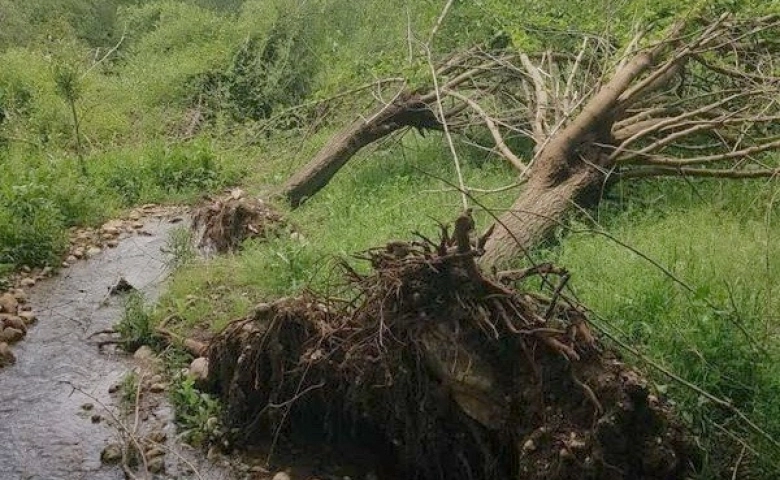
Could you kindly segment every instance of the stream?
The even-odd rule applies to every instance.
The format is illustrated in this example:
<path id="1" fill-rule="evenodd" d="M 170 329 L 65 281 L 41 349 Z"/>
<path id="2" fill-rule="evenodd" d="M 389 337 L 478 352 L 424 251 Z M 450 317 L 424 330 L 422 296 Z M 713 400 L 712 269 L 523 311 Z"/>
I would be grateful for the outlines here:
<path id="1" fill-rule="evenodd" d="M 170 231 L 178 226 L 166 219 L 146 218 L 144 232 L 123 239 L 116 248 L 106 250 L 87 261 L 78 262 L 54 277 L 41 282 L 27 293 L 39 323 L 29 329 L 27 337 L 13 348 L 18 359 L 16 364 L 0 371 L 0 480 L 73 479 L 116 480 L 126 478 L 118 466 L 101 464 L 101 451 L 108 443 L 120 441 L 117 427 L 105 420 L 93 424 L 91 417 L 97 413 L 108 419 L 117 401 L 108 393 L 134 365 L 131 357 L 107 351 L 100 353 L 90 334 L 110 328 L 122 317 L 123 305 L 121 297 L 109 296 L 109 289 L 121 276 L 143 293 L 148 301 L 156 300 L 167 274 L 166 257 L 162 251 Z M 230 477 L 226 471 L 207 462 L 199 452 L 176 445 L 170 445 L 175 437 L 175 429 L 169 419 L 171 409 L 164 404 L 154 420 L 162 423 L 167 434 L 169 447 L 181 451 L 197 469 L 198 475 L 191 477 L 212 480 Z M 191 478 L 188 474 L 171 467 L 164 478 Z"/>

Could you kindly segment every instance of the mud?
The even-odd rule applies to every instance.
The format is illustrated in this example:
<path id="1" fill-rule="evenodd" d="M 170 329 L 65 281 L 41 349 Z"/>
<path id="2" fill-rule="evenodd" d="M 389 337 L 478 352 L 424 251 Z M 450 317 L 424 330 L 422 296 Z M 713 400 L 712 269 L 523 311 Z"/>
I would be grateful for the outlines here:
<path id="1" fill-rule="evenodd" d="M 89 334 L 112 327 L 121 318 L 122 298 L 108 295 L 110 287 L 123 277 L 152 300 L 156 297 L 166 276 L 166 258 L 160 249 L 165 246 L 168 233 L 177 226 L 165 219 L 147 218 L 143 234 L 131 236 L 85 262 L 78 262 L 55 277 L 44 280 L 28 292 L 30 303 L 40 322 L 29 331 L 27 338 L 14 349 L 17 359 L 16 364 L 0 371 L 0 479 L 81 479 L 112 480 L 125 478 L 119 467 L 101 465 L 101 451 L 107 444 L 118 440 L 117 430 L 109 421 L 116 402 L 108 392 L 134 365 L 127 355 L 109 351 L 99 352 Z M 224 470 L 210 468 L 193 452 L 185 452 L 198 467 L 202 479 L 226 478 Z M 152 413 L 154 420 L 165 427 L 168 438 L 175 438 L 175 432 L 167 419 L 169 410 L 163 401 L 157 411 Z M 190 478 L 172 468 L 169 473 L 177 478 Z M 94 424 L 91 417 L 97 413 L 104 420 Z"/>

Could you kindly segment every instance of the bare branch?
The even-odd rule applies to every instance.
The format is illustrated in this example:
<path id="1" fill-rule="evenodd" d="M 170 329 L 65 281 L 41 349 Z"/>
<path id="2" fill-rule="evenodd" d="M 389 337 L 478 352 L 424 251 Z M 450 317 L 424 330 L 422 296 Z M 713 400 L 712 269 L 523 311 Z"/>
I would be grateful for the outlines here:
<path id="1" fill-rule="evenodd" d="M 443 93 L 454 97 L 466 103 L 483 119 L 495 142 L 498 149 L 505 158 L 516 168 L 520 171 L 522 176 L 527 175 L 528 166 L 512 152 L 505 143 L 503 137 L 496 124 L 490 116 L 478 103 L 471 99 L 452 90 L 444 90 Z"/>

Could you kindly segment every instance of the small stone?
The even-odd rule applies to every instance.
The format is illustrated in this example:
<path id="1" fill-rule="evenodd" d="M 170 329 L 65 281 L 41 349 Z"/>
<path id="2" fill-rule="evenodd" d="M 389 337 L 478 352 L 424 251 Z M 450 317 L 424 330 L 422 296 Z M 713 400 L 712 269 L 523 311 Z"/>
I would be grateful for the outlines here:
<path id="1" fill-rule="evenodd" d="M 21 270 L 26 273 L 30 273 L 31 271 L 32 270 L 30 266 L 26 265 L 22 265 Z"/>
<path id="2" fill-rule="evenodd" d="M 20 283 L 21 286 L 24 287 L 28 288 L 32 287 L 36 284 L 36 280 L 34 278 L 26 277 L 28 278 L 23 278 Z"/>
<path id="3" fill-rule="evenodd" d="M 142 229 L 144 227 L 144 223 L 136 221 L 137 222 L 132 223 L 132 228 L 136 230 Z"/>
<path id="4" fill-rule="evenodd" d="M 6 328 L 14 328 L 23 331 L 25 334 L 27 330 L 27 325 L 20 316 L 11 315 L 7 314 L 0 314 L 0 319 L 5 327 Z"/>
<path id="5" fill-rule="evenodd" d="M 161 430 L 155 430 L 149 434 L 147 438 L 151 441 L 157 443 L 163 443 L 167 440 L 167 436 L 165 432 Z"/>
<path id="6" fill-rule="evenodd" d="M 102 249 L 98 247 L 94 246 L 91 246 L 87 251 L 87 256 L 90 257 L 96 256 L 102 252 Z"/>
<path id="7" fill-rule="evenodd" d="M 28 326 L 35 324 L 37 322 L 37 318 L 35 314 L 30 311 L 24 311 L 18 313 L 18 317 L 22 320 L 25 325 Z"/>
<path id="8" fill-rule="evenodd" d="M 131 212 L 129 216 L 130 219 L 136 221 L 140 219 L 141 217 L 140 213 L 136 212 Z M 142 208 L 144 208 L 143 206 Z"/>
<path id="9" fill-rule="evenodd" d="M 69 264 L 73 264 L 77 262 L 78 260 L 78 258 L 74 255 L 69 255 L 66 260 L 65 263 Z M 83 254 L 82 255 L 83 257 Z"/>
<path id="10" fill-rule="evenodd" d="M 109 394 L 113 394 L 119 391 L 121 387 L 119 384 L 113 384 L 108 388 L 108 392 Z"/>
<path id="11" fill-rule="evenodd" d="M 206 430 L 208 431 L 212 431 L 218 427 L 219 423 L 219 422 L 218 418 L 214 417 L 209 417 L 206 422 Z"/>
<path id="12" fill-rule="evenodd" d="M 119 241 L 115 239 L 111 239 L 113 240 L 109 240 L 106 242 L 106 246 L 110 248 L 115 248 L 119 245 Z"/>
<path id="13" fill-rule="evenodd" d="M 71 256 L 77 258 L 75 259 L 80 259 L 84 258 L 85 254 L 85 252 L 83 248 L 79 247 L 79 248 L 74 249 Z"/>
<path id="14" fill-rule="evenodd" d="M 40 275 L 44 277 L 46 277 L 50 276 L 53 272 L 53 271 L 52 267 L 48 266 L 45 266 L 41 271 Z"/>
<path id="15" fill-rule="evenodd" d="M 150 383 L 160 383 L 163 381 L 163 377 L 161 375 L 157 374 L 154 374 L 149 380 Z"/>
<path id="16" fill-rule="evenodd" d="M 522 450 L 527 453 L 535 451 L 537 447 L 535 443 L 532 439 L 528 439 L 523 445 Z"/>
<path id="17" fill-rule="evenodd" d="M 122 450 L 120 444 L 113 443 L 106 446 L 101 453 L 101 461 L 106 464 L 113 464 L 117 463 L 121 460 L 122 456 Z"/>
<path id="18" fill-rule="evenodd" d="M 67 261 L 63 261 L 61 265 L 62 268 L 69 268 L 70 266 L 70 265 Z"/>
<path id="19" fill-rule="evenodd" d="M 27 295 L 25 291 L 21 289 L 15 289 L 10 292 L 17 301 L 19 304 L 23 304 L 27 303 Z"/>
<path id="20" fill-rule="evenodd" d="M 0 368 L 10 365 L 14 364 L 16 360 L 15 356 L 11 350 L 8 344 L 4 342 L 0 342 Z"/>
<path id="21" fill-rule="evenodd" d="M 4 329 L 0 335 L 0 342 L 5 342 L 11 344 L 19 341 L 24 338 L 25 332 L 21 330 L 11 327 L 9 327 Z"/>
<path id="22" fill-rule="evenodd" d="M 149 468 L 149 472 L 154 473 L 163 473 L 165 470 L 165 459 L 162 457 L 156 457 L 151 459 L 146 463 Z"/>
<path id="23" fill-rule="evenodd" d="M 91 421 L 93 424 L 97 424 L 101 422 L 102 420 L 102 416 L 99 414 L 93 414 L 91 417 Z"/>
<path id="24" fill-rule="evenodd" d="M 213 462 L 217 460 L 219 456 L 219 451 L 217 447 L 213 446 L 208 449 L 207 454 L 207 459 L 211 462 Z"/>
<path id="25" fill-rule="evenodd" d="M 205 381 L 208 376 L 208 358 L 204 357 L 199 357 L 192 361 L 190 365 L 189 371 L 189 375 L 196 381 Z"/>
<path id="26" fill-rule="evenodd" d="M 144 345 L 136 350 L 133 356 L 135 360 L 142 361 L 150 361 L 155 359 L 155 354 L 149 346 Z"/>
<path id="27" fill-rule="evenodd" d="M 150 448 L 146 451 L 146 453 L 147 457 L 151 458 L 164 456 L 167 452 L 162 448 L 158 446 L 154 446 Z"/>
<path id="28" fill-rule="evenodd" d="M 290 475 L 286 472 L 282 471 L 281 472 L 277 472 L 272 478 L 272 480 L 291 480 L 291 479 Z"/>
<path id="29" fill-rule="evenodd" d="M 91 411 L 93 408 L 94 410 L 94 404 L 90 403 L 86 403 L 82 405 L 81 404 L 81 409 L 85 411 Z"/>
<path id="30" fill-rule="evenodd" d="M 111 237 L 116 236 L 120 234 L 120 229 L 113 225 L 104 225 L 102 228 L 102 232 L 104 236 Z"/>
<path id="31" fill-rule="evenodd" d="M 161 393 L 165 391 L 167 387 L 164 383 L 153 383 L 149 388 L 150 392 L 155 393 Z"/>
<path id="32" fill-rule="evenodd" d="M 11 314 L 16 314 L 18 310 L 19 303 L 15 296 L 9 293 L 5 293 L 0 296 L 0 312 L 3 312 Z"/>

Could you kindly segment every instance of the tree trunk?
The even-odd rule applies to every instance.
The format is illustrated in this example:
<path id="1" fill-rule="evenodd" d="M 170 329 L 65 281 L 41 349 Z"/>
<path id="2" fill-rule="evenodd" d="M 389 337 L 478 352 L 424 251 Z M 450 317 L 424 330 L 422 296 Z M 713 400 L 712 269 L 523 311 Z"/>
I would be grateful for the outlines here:
<path id="1" fill-rule="evenodd" d="M 367 118 L 361 118 L 332 138 L 307 165 L 292 176 L 283 187 L 282 192 L 294 208 L 323 188 L 348 160 L 364 147 L 396 131 L 406 127 L 414 127 L 420 129 L 440 129 L 441 124 L 425 102 L 417 94 L 403 93 L 397 100 L 374 111 Z"/>
<path id="2" fill-rule="evenodd" d="M 563 225 L 566 215 L 582 205 L 583 199 L 599 192 L 603 184 L 604 176 L 598 169 L 587 165 L 581 165 L 577 171 L 570 173 L 558 183 L 552 183 L 549 176 L 540 171 L 532 175 L 524 190 L 506 213 L 499 217 L 493 233 L 485 244 L 485 253 L 480 259 L 481 266 L 487 270 L 493 267 L 500 267 L 507 262 L 525 255 L 528 251 L 550 237 L 556 227 Z"/>

